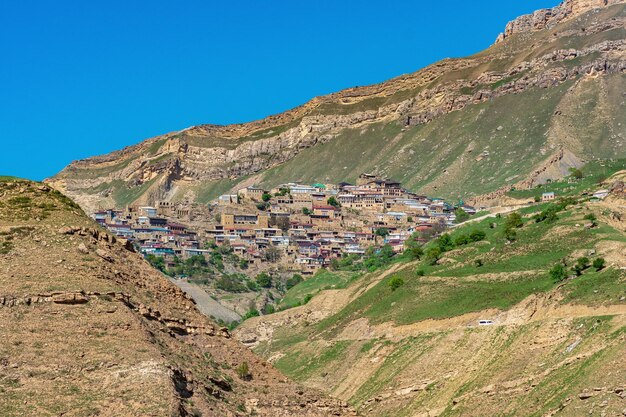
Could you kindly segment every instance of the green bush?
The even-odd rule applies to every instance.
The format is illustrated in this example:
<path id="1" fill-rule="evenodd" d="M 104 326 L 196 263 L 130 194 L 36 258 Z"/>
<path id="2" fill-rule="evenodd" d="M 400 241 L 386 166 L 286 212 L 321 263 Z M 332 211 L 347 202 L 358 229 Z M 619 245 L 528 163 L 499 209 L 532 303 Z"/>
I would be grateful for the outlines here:
<path id="1" fill-rule="evenodd" d="M 461 208 L 457 208 L 454 212 L 454 213 L 456 217 L 456 223 L 460 223 L 464 222 L 468 220 L 470 216 L 469 215 L 466 211 Z"/>
<path id="2" fill-rule="evenodd" d="M 404 281 L 401 277 L 397 276 L 393 276 L 389 281 L 388 284 L 392 292 L 404 285 Z"/>
<path id="3" fill-rule="evenodd" d="M 576 263 L 573 268 L 574 272 L 579 276 L 587 269 L 588 269 L 590 265 L 590 261 L 589 258 L 585 257 L 582 257 L 578 258 Z"/>
<path id="4" fill-rule="evenodd" d="M 236 372 L 240 379 L 245 380 L 250 380 L 252 376 L 250 372 L 248 363 L 247 362 L 243 362 L 236 368 Z"/>
<path id="5" fill-rule="evenodd" d="M 515 212 L 508 215 L 505 222 L 505 228 L 520 228 L 524 225 L 523 220 L 520 214 L 516 212 Z"/>
<path id="6" fill-rule="evenodd" d="M 258 274 L 255 279 L 257 284 L 262 287 L 266 288 L 270 288 L 272 285 L 272 279 L 270 275 L 264 272 L 259 274 Z"/>
<path id="7" fill-rule="evenodd" d="M 303 278 L 302 276 L 298 274 L 294 274 L 291 278 L 287 279 L 286 284 L 286 289 L 288 290 L 294 287 L 305 280 Z"/>
<path id="8" fill-rule="evenodd" d="M 454 239 L 454 244 L 457 246 L 461 246 L 466 245 L 470 243 L 470 239 L 468 235 L 464 234 L 461 234 Z"/>
<path id="9" fill-rule="evenodd" d="M 553 282 L 558 283 L 562 281 L 566 278 L 567 278 L 567 272 L 565 266 L 561 263 L 557 263 L 559 264 L 556 264 L 550 269 L 549 274 Z"/>
<path id="10" fill-rule="evenodd" d="M 595 271 L 600 271 L 605 268 L 606 262 L 604 258 L 596 258 L 593 262 L 593 267 L 597 270 Z"/>
<path id="11" fill-rule="evenodd" d="M 431 247 L 426 251 L 425 256 L 426 261 L 431 265 L 436 265 L 439 260 L 440 259 L 442 254 L 442 249 L 441 251 L 440 247 L 434 246 L 436 247 Z"/>
<path id="12" fill-rule="evenodd" d="M 477 230 L 474 230 L 470 233 L 469 238 L 472 242 L 478 242 L 483 240 L 486 238 L 486 234 L 484 231 L 476 229 Z"/>

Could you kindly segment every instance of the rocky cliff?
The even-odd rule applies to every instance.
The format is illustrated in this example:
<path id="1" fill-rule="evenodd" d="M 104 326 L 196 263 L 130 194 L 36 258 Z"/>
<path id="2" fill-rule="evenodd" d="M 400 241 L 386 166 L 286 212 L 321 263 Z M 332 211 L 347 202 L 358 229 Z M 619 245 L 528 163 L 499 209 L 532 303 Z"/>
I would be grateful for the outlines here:
<path id="1" fill-rule="evenodd" d="M 72 201 L 46 186 L 24 181 L 2 181 L 0 187 L 0 377 L 0 415 L 5 416 L 197 416 L 353 416 L 353 411 L 343 403 L 294 384 L 231 337 L 229 332 L 200 314 L 191 300 L 129 248 L 88 219 Z"/>
<path id="2" fill-rule="evenodd" d="M 255 182 L 270 186 L 282 181 L 302 180 L 337 181 L 354 179 L 361 169 L 396 176 L 411 188 L 442 195 L 466 198 L 491 192 L 525 179 L 564 149 L 571 152 L 580 160 L 611 155 L 626 155 L 626 143 L 622 140 L 625 127 L 616 122 L 624 111 L 618 89 L 626 69 L 626 7 L 622 2 L 568 1 L 550 11 L 537 12 L 542 18 L 525 17 L 510 25 L 502 41 L 482 53 L 463 59 L 448 59 L 412 74 L 402 76 L 377 85 L 357 87 L 314 99 L 300 107 L 256 122 L 227 126 L 203 125 L 157 137 L 107 155 L 75 162 L 49 181 L 57 188 L 64 191 L 89 211 L 98 207 L 159 200 L 195 200 L 204 202 L 239 185 Z M 588 122 L 580 129 L 568 120 L 579 104 L 591 100 L 604 102 L 601 115 L 598 106 L 582 113 Z M 587 127 L 606 115 L 612 118 L 602 131 L 591 132 Z M 484 181 L 474 183 L 468 172 L 480 172 Z M 482 159 L 471 152 L 489 154 Z M 511 163 L 499 164 L 495 162 L 510 159 Z M 511 34 L 523 32 L 523 39 Z"/>
<path id="3" fill-rule="evenodd" d="M 530 32 L 552 27 L 557 24 L 567 19 L 575 17 L 593 10 L 624 2 L 624 0 L 566 0 L 555 8 L 542 9 L 530 14 L 524 15 L 508 23 L 503 33 L 499 35 L 496 42 L 501 42 L 515 34 Z"/>

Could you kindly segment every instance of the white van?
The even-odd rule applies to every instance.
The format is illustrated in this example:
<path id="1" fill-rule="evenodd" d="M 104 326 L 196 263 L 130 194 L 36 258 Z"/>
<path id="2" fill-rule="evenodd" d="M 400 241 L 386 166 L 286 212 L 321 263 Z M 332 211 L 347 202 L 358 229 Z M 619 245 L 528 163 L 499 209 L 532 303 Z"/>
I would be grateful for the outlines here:
<path id="1" fill-rule="evenodd" d="M 479 325 L 482 326 L 492 325 L 494 324 L 492 320 L 479 320 Z"/>

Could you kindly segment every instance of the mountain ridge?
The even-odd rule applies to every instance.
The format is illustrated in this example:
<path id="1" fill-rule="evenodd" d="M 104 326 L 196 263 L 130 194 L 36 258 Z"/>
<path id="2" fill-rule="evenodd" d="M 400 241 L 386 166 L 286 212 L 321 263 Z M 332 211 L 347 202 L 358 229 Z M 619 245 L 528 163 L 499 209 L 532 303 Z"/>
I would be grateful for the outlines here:
<path id="1" fill-rule="evenodd" d="M 367 143 L 368 148 L 388 146 L 396 135 L 405 136 L 448 115 L 510 95 L 518 95 L 536 88 L 556 91 L 555 87 L 572 80 L 623 73 L 626 69 L 624 25 L 626 21 L 622 1 L 609 4 L 598 12 L 592 2 L 568 1 L 558 7 L 573 11 L 551 26 L 557 37 L 543 29 L 525 31 L 511 30 L 505 40 L 480 53 L 467 58 L 447 59 L 412 74 L 407 74 L 376 85 L 352 88 L 316 98 L 291 110 L 253 122 L 227 126 L 201 125 L 160 136 L 106 155 L 74 162 L 49 181 L 92 212 L 101 200 L 113 205 L 160 200 L 194 200 L 203 202 L 247 180 L 276 185 L 269 170 L 287 165 L 306 150 L 337 141 L 342 134 L 370 128 L 376 124 L 389 127 L 378 143 Z M 421 185 L 431 192 L 437 180 L 424 182 L 415 176 L 415 187 Z M 525 168 L 528 173 L 541 167 L 541 161 L 535 160 Z M 499 186 L 484 191 L 492 192 L 503 186 L 510 175 L 493 184 Z M 295 175 L 310 177 L 312 172 L 305 170 Z M 332 175 L 332 180 L 350 179 L 354 172 L 344 178 Z M 474 194 L 483 194 L 483 190 L 477 189 Z M 618 153 L 625 151 L 620 144 Z M 117 198 L 121 194 L 129 198 Z"/>

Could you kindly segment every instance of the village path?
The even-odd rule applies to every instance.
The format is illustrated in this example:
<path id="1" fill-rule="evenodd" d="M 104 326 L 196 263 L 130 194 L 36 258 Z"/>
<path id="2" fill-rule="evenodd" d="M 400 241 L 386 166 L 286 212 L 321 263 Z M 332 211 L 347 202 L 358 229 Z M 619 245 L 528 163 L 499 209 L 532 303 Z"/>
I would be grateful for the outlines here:
<path id="1" fill-rule="evenodd" d="M 199 311 L 209 317 L 229 323 L 241 320 L 241 316 L 234 311 L 224 306 L 214 299 L 200 287 L 183 279 L 169 279 L 187 294 L 193 298 Z"/>

